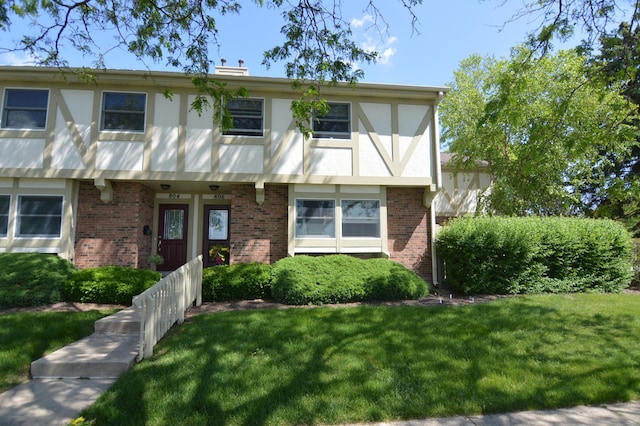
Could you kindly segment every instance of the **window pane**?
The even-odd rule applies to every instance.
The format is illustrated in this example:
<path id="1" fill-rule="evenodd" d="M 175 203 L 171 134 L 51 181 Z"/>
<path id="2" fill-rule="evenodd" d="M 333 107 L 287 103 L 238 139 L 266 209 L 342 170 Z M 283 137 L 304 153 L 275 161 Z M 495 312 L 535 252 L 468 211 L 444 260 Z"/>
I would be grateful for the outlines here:
<path id="1" fill-rule="evenodd" d="M 104 109 L 107 111 L 132 111 L 145 112 L 145 102 L 146 94 L 121 93 L 104 93 Z"/>
<path id="2" fill-rule="evenodd" d="M 180 209 L 176 210 L 166 210 L 164 220 L 164 239 L 169 240 L 182 240 L 183 238 L 184 211 Z"/>
<path id="3" fill-rule="evenodd" d="M 312 122 L 313 129 L 315 138 L 336 138 L 345 139 L 350 138 L 351 127 L 350 120 L 350 104 L 329 104 L 330 108 L 326 115 L 315 118 Z"/>
<path id="4" fill-rule="evenodd" d="M 8 227 L 9 210 L 10 202 L 10 195 L 0 195 L 0 237 L 7 237 Z"/>
<path id="5" fill-rule="evenodd" d="M 335 238 L 335 200 L 296 200 L 296 237 Z"/>
<path id="6" fill-rule="evenodd" d="M 122 93 L 104 93 L 103 98 L 103 104 L 101 130 L 143 131 L 145 122 L 145 114 L 146 94 Z"/>
<path id="7" fill-rule="evenodd" d="M 259 99 L 234 99 L 227 102 L 227 108 L 233 119 L 233 127 L 224 132 L 225 135 L 263 136 L 263 100 Z"/>
<path id="8" fill-rule="evenodd" d="M 48 90 L 14 89 L 7 89 L 6 94 L 7 98 L 6 102 L 6 106 L 12 108 L 27 108 L 46 109 L 48 102 Z"/>
<path id="9" fill-rule="evenodd" d="M 343 200 L 341 204 L 342 210 L 342 237 L 371 237 L 380 238 L 380 209 L 378 200 Z"/>
<path id="10" fill-rule="evenodd" d="M 227 240 L 228 236 L 228 210 L 210 210 L 209 215 L 208 238 L 210 240 Z"/>
<path id="11" fill-rule="evenodd" d="M 5 127 L 9 128 L 30 129 L 45 129 L 47 112 L 46 111 L 24 110 L 7 110 L 6 112 Z"/>
<path id="12" fill-rule="evenodd" d="M 18 199 L 18 229 L 17 236 L 22 237 L 59 237 L 61 230 L 63 196 L 20 196 Z"/>
<path id="13" fill-rule="evenodd" d="M 5 90 L 5 100 L 2 124 L 3 128 L 42 129 L 46 127 L 46 121 L 49 92 L 46 90 L 11 89 Z"/>

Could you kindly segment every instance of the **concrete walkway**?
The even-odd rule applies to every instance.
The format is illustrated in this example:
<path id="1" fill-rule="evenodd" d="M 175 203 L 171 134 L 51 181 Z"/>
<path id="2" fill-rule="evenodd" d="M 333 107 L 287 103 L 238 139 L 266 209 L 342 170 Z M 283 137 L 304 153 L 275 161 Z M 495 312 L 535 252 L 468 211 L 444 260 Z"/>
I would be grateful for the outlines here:
<path id="1" fill-rule="evenodd" d="M 73 419 L 77 417 L 79 412 L 88 407 L 117 380 L 118 376 L 130 368 L 135 362 L 138 353 L 140 324 L 139 315 L 135 308 L 131 307 L 96 321 L 93 334 L 31 363 L 31 380 L 5 392 L 0 395 L 0 426 L 35 425 L 66 425 Z"/>
<path id="2" fill-rule="evenodd" d="M 84 409 L 91 405 L 116 381 L 117 377 L 133 365 L 138 352 L 140 322 L 138 313 L 131 307 L 96 322 L 93 334 L 32 363 L 32 379 L 0 395 L 0 426 L 44 425 L 61 426 L 66 425 Z M 589 407 L 585 406 L 558 410 L 536 411 L 480 416 L 467 416 L 369 424 L 366 426 L 495 426 L 518 425 L 536 426 L 557 425 L 599 425 L 640 426 L 640 401 L 628 403 Z"/>

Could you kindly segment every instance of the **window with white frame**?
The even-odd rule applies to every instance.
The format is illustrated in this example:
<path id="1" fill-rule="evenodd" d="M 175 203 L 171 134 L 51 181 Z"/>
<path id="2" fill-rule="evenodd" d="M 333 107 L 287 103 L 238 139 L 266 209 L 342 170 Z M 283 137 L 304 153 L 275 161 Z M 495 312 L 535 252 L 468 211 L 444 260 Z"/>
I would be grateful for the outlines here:
<path id="1" fill-rule="evenodd" d="M 35 195 L 19 195 L 18 200 L 17 229 L 16 237 L 43 237 L 52 238 L 61 236 L 61 231 L 63 204 L 63 196 Z"/>
<path id="2" fill-rule="evenodd" d="M 234 99 L 227 101 L 226 107 L 232 118 L 233 122 L 231 128 L 224 131 L 224 135 L 253 136 L 263 136 L 264 130 L 263 122 L 264 110 L 264 101 L 261 99 Z"/>
<path id="3" fill-rule="evenodd" d="M 342 223 L 342 237 L 356 237 L 361 238 L 365 237 L 380 238 L 380 200 L 343 200 L 341 201 Z"/>
<path id="4" fill-rule="evenodd" d="M 3 110 L 2 117 L 2 128 L 25 129 L 44 129 L 46 126 L 47 113 L 49 96 L 49 91 L 40 89 L 5 89 Z"/>
<path id="5" fill-rule="evenodd" d="M 296 202 L 296 213 L 295 238 L 335 238 L 335 200 L 324 200 L 298 199 Z"/>
<path id="6" fill-rule="evenodd" d="M 100 130 L 130 131 L 139 132 L 145 131 L 146 94 L 142 93 L 133 93 L 103 92 L 101 120 Z"/>
<path id="7" fill-rule="evenodd" d="M 326 138 L 351 139 L 351 127 L 350 104 L 346 103 L 329 103 L 329 111 L 324 115 L 315 117 L 312 121 L 313 138 Z"/>
<path id="8" fill-rule="evenodd" d="M 6 238 L 8 234 L 8 223 L 9 217 L 10 199 L 10 195 L 0 195 L 0 238 Z"/>

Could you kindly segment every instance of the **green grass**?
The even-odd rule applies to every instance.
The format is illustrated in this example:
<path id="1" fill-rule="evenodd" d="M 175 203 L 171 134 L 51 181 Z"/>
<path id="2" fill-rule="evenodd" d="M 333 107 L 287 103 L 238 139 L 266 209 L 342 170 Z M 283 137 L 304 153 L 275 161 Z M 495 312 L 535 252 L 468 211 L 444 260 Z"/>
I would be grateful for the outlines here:
<path id="1" fill-rule="evenodd" d="M 115 310 L 105 310 L 101 311 L 73 312 L 44 312 L 14 313 L 0 315 L 0 393 L 28 379 L 28 375 L 31 362 L 66 345 L 92 333 L 94 322 L 103 317 L 115 312 Z"/>
<path id="2" fill-rule="evenodd" d="M 560 295 L 525 296 L 460 307 L 385 307 L 329 308 L 228 312 L 199 316 L 172 331 L 156 348 L 154 356 L 121 376 L 115 385 L 82 415 L 98 424 L 144 425 L 252 425 L 321 424 L 367 422 L 551 408 L 640 399 L 640 295 Z"/>

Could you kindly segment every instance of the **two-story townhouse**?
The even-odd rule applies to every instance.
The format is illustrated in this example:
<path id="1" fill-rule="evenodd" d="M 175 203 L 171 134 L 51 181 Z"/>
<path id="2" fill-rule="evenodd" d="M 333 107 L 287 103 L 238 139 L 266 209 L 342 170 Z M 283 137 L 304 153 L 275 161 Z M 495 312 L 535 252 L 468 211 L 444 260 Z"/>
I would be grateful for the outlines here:
<path id="1" fill-rule="evenodd" d="M 437 214 L 432 206 L 436 193 L 442 186 L 438 141 L 437 107 L 447 88 L 360 83 L 356 86 L 340 85 L 323 89 L 331 111 L 312 122 L 313 136 L 306 140 L 297 128 L 289 106 L 295 97 L 290 80 L 249 76 L 245 67 L 217 67 L 215 78 L 230 87 L 245 87 L 250 97 L 227 102 L 235 124 L 226 132 L 213 124 L 211 111 L 200 115 L 190 107 L 196 94 L 189 78 L 176 72 L 97 71 L 98 85 L 90 85 L 52 69 L 29 67 L 0 67 L 0 252 L 34 251 L 55 254 L 71 260 L 80 268 L 103 265 L 149 268 L 148 257 L 157 251 L 165 260 L 159 270 L 172 270 L 201 253 L 206 267 L 215 263 L 211 248 L 229 247 L 228 262 L 274 262 L 283 257 L 304 254 L 346 253 L 361 256 L 384 256 L 410 267 L 428 281 L 432 281 L 432 238 Z M 169 99 L 164 92 L 168 87 L 173 94 Z"/>

